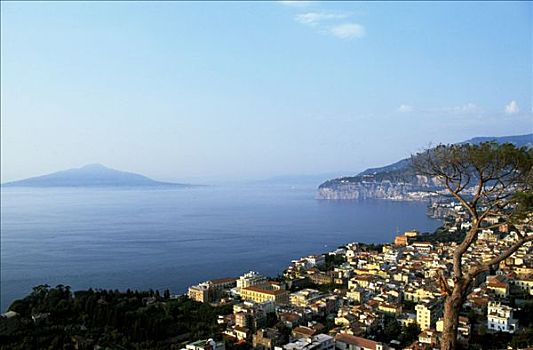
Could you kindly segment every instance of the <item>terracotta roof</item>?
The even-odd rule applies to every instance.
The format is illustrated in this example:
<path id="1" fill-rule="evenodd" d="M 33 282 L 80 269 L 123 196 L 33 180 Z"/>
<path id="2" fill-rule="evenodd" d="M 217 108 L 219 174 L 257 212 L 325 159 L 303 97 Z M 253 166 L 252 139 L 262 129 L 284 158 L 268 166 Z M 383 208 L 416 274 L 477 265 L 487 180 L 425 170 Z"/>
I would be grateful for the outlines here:
<path id="1" fill-rule="evenodd" d="M 486 306 L 488 303 L 488 299 L 483 297 L 473 297 L 468 300 L 477 306 Z"/>
<path id="2" fill-rule="evenodd" d="M 469 318 L 464 316 L 459 316 L 459 321 L 460 323 L 464 323 L 468 324 L 469 322 Z"/>
<path id="3" fill-rule="evenodd" d="M 507 288 L 508 284 L 500 280 L 501 279 L 497 277 L 499 276 L 494 276 L 496 277 L 489 278 L 488 285 L 489 287 L 498 288 Z"/>
<path id="4" fill-rule="evenodd" d="M 223 278 L 211 280 L 212 283 L 215 284 L 221 284 L 235 282 L 237 281 L 237 278 L 229 277 L 225 278 Z"/>
<path id="5" fill-rule="evenodd" d="M 291 322 L 299 320 L 301 317 L 298 315 L 293 313 L 285 312 L 280 314 L 280 318 L 284 318 L 288 321 L 292 321 Z"/>
<path id="6" fill-rule="evenodd" d="M 317 331 L 313 329 L 308 327 L 302 326 L 297 326 L 299 327 L 295 327 L 293 330 L 294 333 L 298 333 L 309 336 L 313 336 L 316 332 Z"/>
<path id="7" fill-rule="evenodd" d="M 337 342 L 343 342 L 349 344 L 350 344 L 361 347 L 366 349 L 370 349 L 375 350 L 378 343 L 372 340 L 351 335 L 347 334 L 337 334 L 336 339 Z"/>

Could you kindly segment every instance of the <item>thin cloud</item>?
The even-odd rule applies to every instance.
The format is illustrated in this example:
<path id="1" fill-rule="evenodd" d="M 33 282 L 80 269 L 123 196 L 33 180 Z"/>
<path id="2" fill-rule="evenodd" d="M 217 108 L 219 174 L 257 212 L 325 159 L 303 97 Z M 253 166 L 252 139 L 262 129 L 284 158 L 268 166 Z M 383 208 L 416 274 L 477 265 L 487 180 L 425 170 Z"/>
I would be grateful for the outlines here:
<path id="1" fill-rule="evenodd" d="M 412 106 L 404 104 L 401 104 L 397 109 L 398 112 L 404 113 L 408 113 L 414 111 L 414 108 Z"/>
<path id="2" fill-rule="evenodd" d="M 515 100 L 511 100 L 505 107 L 505 113 L 509 115 L 515 114 L 520 112 L 520 109 L 518 104 Z"/>
<path id="3" fill-rule="evenodd" d="M 332 13 L 314 12 L 309 12 L 307 13 L 299 14 L 295 16 L 295 21 L 302 24 L 310 25 L 315 26 L 320 24 L 321 22 L 334 20 L 338 19 L 342 19 L 348 17 L 348 14 L 336 14 Z"/>
<path id="4" fill-rule="evenodd" d="M 297 0 L 295 1 L 285 1 L 281 0 L 277 2 L 279 3 L 286 6 L 295 7 L 306 7 L 312 4 L 314 2 L 312 1 Z"/>
<path id="5" fill-rule="evenodd" d="M 343 23 L 343 20 L 346 20 L 352 16 L 352 14 L 347 12 L 336 12 L 314 11 L 312 12 L 307 12 L 298 14 L 294 16 L 294 19 L 297 23 L 315 28 L 318 33 L 331 35 L 343 39 L 354 39 L 364 37 L 366 33 L 365 27 L 361 24 L 350 21 Z M 287 5 L 296 5 L 301 6 L 297 0 L 296 2 L 289 1 L 284 3 Z"/>
<path id="6" fill-rule="evenodd" d="M 448 112 L 462 114 L 470 114 L 483 112 L 481 108 L 475 104 L 471 102 L 461 106 L 456 106 L 449 109 Z"/>
<path id="7" fill-rule="evenodd" d="M 416 112 L 414 111 L 429 114 L 438 114 L 461 115 L 479 115 L 484 113 L 483 109 L 474 103 L 470 102 L 463 105 L 447 107 L 431 108 L 415 108 L 414 106 L 405 104 L 400 105 L 396 110 L 398 112 L 405 113 Z"/>
<path id="8" fill-rule="evenodd" d="M 366 33 L 365 29 L 362 25 L 355 23 L 343 23 L 345 24 L 336 25 L 329 28 L 328 32 L 332 35 L 339 38 L 344 39 L 353 39 L 360 38 L 364 37 Z"/>

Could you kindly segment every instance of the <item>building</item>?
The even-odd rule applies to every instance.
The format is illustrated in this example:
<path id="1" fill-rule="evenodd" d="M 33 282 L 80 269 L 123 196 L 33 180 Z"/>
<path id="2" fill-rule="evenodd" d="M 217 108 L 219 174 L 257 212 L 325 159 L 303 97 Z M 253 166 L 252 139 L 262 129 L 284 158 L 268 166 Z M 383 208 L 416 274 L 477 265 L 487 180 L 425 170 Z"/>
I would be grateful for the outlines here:
<path id="1" fill-rule="evenodd" d="M 200 283 L 200 284 L 190 287 L 189 288 L 187 293 L 190 299 L 203 303 L 208 302 L 213 302 L 222 297 L 225 290 L 235 287 L 236 283 L 236 278 L 224 278 L 220 279 L 217 279 Z"/>
<path id="2" fill-rule="evenodd" d="M 429 329 L 434 326 L 439 317 L 441 316 L 443 308 L 442 301 L 441 299 L 431 299 L 429 300 L 425 300 L 418 304 L 417 304 L 415 308 L 417 317 L 416 318 L 418 324 L 421 330 L 425 330 Z"/>
<path id="3" fill-rule="evenodd" d="M 397 318 L 397 320 L 402 326 L 407 327 L 411 324 L 415 324 L 416 322 L 416 314 L 406 313 Z"/>
<path id="4" fill-rule="evenodd" d="M 233 312 L 235 319 L 235 325 L 240 327 L 249 329 L 252 331 L 254 331 L 265 326 L 267 319 L 267 313 L 274 312 L 275 308 L 272 302 L 268 302 L 261 304 L 257 304 L 250 301 L 238 304 L 233 305 Z"/>
<path id="5" fill-rule="evenodd" d="M 302 338 L 290 343 L 286 344 L 281 347 L 276 347 L 275 350 L 335 350 L 335 345 L 334 338 L 328 335 L 324 334 L 319 334 L 309 338 Z"/>
<path id="6" fill-rule="evenodd" d="M 347 334 L 341 334 L 336 334 L 336 349 L 343 350 L 396 350 L 382 343 L 378 342 L 368 339 Z"/>
<path id="7" fill-rule="evenodd" d="M 398 235 L 395 237 L 394 244 L 397 246 L 407 246 L 409 242 L 408 241 L 408 237 L 404 235 Z"/>
<path id="8" fill-rule="evenodd" d="M 211 301 L 210 300 L 210 290 L 211 286 L 208 282 L 204 282 L 197 285 L 189 287 L 188 292 L 188 297 L 193 300 L 203 303 Z"/>
<path id="9" fill-rule="evenodd" d="M 187 344 L 184 350 L 225 350 L 225 345 L 223 341 L 219 342 L 215 342 L 212 338 L 207 340 L 200 340 Z"/>
<path id="10" fill-rule="evenodd" d="M 235 326 L 243 329 L 245 328 L 249 330 L 253 331 L 261 327 L 265 326 L 266 322 L 266 315 L 261 313 L 256 313 L 238 312 L 234 314 L 235 318 Z"/>
<path id="11" fill-rule="evenodd" d="M 437 343 L 437 337 L 435 332 L 430 330 L 425 330 L 427 331 L 423 331 L 419 334 L 418 339 L 419 343 L 423 344 L 436 345 Z"/>
<path id="12" fill-rule="evenodd" d="M 425 254 L 429 254 L 433 248 L 433 246 L 431 243 L 427 242 L 416 242 L 411 245 L 414 248 L 419 252 Z"/>
<path id="13" fill-rule="evenodd" d="M 418 231 L 414 230 L 409 230 L 411 231 L 407 231 L 403 234 L 407 237 L 410 238 L 416 238 L 418 235 Z"/>
<path id="14" fill-rule="evenodd" d="M 256 303 L 263 303 L 268 301 L 272 301 L 276 304 L 287 304 L 289 301 L 288 291 L 280 289 L 278 290 L 267 289 L 267 287 L 250 286 L 241 289 L 240 294 L 241 294 L 241 298 L 248 301 L 252 301 Z"/>
<path id="15" fill-rule="evenodd" d="M 515 279 L 514 284 L 516 286 L 519 288 L 524 292 L 530 295 L 530 296 L 533 295 L 533 275 L 529 274 L 531 275 L 520 276 Z"/>
<path id="16" fill-rule="evenodd" d="M 243 288 L 245 288 L 253 286 L 258 286 L 263 285 L 267 283 L 267 278 L 254 271 L 251 271 L 247 273 L 239 277 L 239 278 L 236 282 L 236 286 L 239 291 Z"/>
<path id="17" fill-rule="evenodd" d="M 267 328 L 265 329 L 259 329 L 253 336 L 253 341 L 252 341 L 254 349 L 263 350 L 273 350 L 277 346 L 284 344 L 283 337 L 277 329 L 273 328 Z"/>
<path id="18" fill-rule="evenodd" d="M 333 280 L 332 276 L 320 271 L 314 271 L 311 273 L 308 272 L 307 277 L 314 283 L 320 285 L 328 284 L 332 284 Z"/>
<path id="19" fill-rule="evenodd" d="M 514 333 L 518 328 L 518 320 L 513 318 L 513 313 L 514 309 L 506 305 L 502 305 L 501 303 L 497 302 L 489 302 L 487 310 L 487 327 L 489 331 L 499 331 L 503 332 Z"/>
<path id="20" fill-rule="evenodd" d="M 346 297 L 357 302 L 362 302 L 365 294 L 365 289 L 358 287 L 353 288 L 353 289 L 346 292 Z"/>
<path id="21" fill-rule="evenodd" d="M 320 298 L 322 295 L 318 290 L 312 289 L 307 288 L 290 294 L 290 303 L 293 305 L 301 307 L 307 307 L 314 301 Z"/>
<path id="22" fill-rule="evenodd" d="M 309 263 L 310 267 L 321 266 L 325 265 L 325 256 L 323 255 L 311 255 L 313 256 L 308 256 L 304 258 L 303 259 L 307 261 Z"/>
<path id="23" fill-rule="evenodd" d="M 380 302 L 378 306 L 378 310 L 386 314 L 393 315 L 397 316 L 401 314 L 402 310 L 402 307 L 400 303 L 396 303 Z"/>
<path id="24" fill-rule="evenodd" d="M 227 278 L 215 279 L 210 281 L 213 287 L 220 290 L 223 289 L 230 289 L 236 286 L 237 278 L 229 277 Z"/>
<path id="25" fill-rule="evenodd" d="M 244 340 L 246 341 L 249 337 L 250 335 L 250 331 L 248 328 L 239 326 L 236 325 L 234 328 L 233 333 L 235 336 L 239 341 Z"/>
<path id="26" fill-rule="evenodd" d="M 313 328 L 305 326 L 299 326 L 294 328 L 293 328 L 291 333 L 293 337 L 293 338 L 297 339 L 304 338 L 311 338 L 318 332 Z"/>
<path id="27" fill-rule="evenodd" d="M 422 300 L 431 298 L 437 295 L 438 293 L 424 289 L 424 288 L 408 288 L 403 292 L 404 300 L 418 302 Z"/>
<path id="28" fill-rule="evenodd" d="M 487 288 L 493 292 L 496 296 L 502 298 L 506 298 L 509 294 L 509 285 L 506 280 L 504 276 L 500 275 L 496 275 L 498 276 L 487 276 Z"/>
<path id="29" fill-rule="evenodd" d="M 6 312 L 1 314 L 0 316 L 4 318 L 9 319 L 15 317 L 19 315 L 17 312 L 13 311 L 8 311 Z"/>

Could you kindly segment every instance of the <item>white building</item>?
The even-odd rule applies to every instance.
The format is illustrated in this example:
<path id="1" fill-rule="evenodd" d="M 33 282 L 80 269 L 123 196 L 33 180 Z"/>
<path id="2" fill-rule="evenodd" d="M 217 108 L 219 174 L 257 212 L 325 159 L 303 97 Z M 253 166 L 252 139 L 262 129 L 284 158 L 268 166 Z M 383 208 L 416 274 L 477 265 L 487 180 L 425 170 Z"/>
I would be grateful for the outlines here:
<path id="1" fill-rule="evenodd" d="M 225 350 L 225 345 L 223 341 L 221 342 L 216 342 L 212 339 L 207 339 L 209 340 L 200 340 L 187 344 L 185 349 L 180 349 L 183 350 Z"/>
<path id="2" fill-rule="evenodd" d="M 325 263 L 325 256 L 323 255 L 314 255 L 312 256 L 308 256 L 304 258 L 311 266 L 312 267 L 319 266 L 323 266 Z"/>
<path id="3" fill-rule="evenodd" d="M 259 274 L 259 273 L 252 271 L 249 272 L 239 277 L 237 281 L 237 290 L 239 291 L 243 288 L 244 288 L 261 285 L 267 283 L 267 278 L 264 276 Z"/>
<path id="4" fill-rule="evenodd" d="M 495 331 L 500 331 L 504 332 L 513 333 L 518 329 L 518 320 L 513 318 L 513 313 L 514 309 L 506 305 L 502 305 L 501 303 L 497 302 L 489 302 L 487 310 L 487 326 L 488 330 Z"/>
<path id="5" fill-rule="evenodd" d="M 302 338 L 295 341 L 282 346 L 283 347 L 275 347 L 275 350 L 335 350 L 335 343 L 334 338 L 328 335 L 324 334 L 319 334 L 309 338 Z"/>

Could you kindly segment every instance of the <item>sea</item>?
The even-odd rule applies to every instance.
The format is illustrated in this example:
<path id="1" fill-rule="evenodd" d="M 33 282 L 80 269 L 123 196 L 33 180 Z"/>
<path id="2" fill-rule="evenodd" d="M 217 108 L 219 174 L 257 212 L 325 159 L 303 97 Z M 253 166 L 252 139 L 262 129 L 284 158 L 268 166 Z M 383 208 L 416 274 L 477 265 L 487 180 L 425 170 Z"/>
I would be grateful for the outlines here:
<path id="1" fill-rule="evenodd" d="M 185 293 L 188 286 L 208 279 L 237 276 L 251 270 L 270 276 L 277 276 L 295 259 L 306 255 L 324 253 L 350 242 L 380 243 L 391 242 L 397 233 L 412 229 L 422 232 L 433 232 L 441 223 L 426 216 L 426 203 L 377 200 L 355 201 L 330 201 L 317 199 L 316 185 L 304 184 L 242 184 L 183 188 L 140 189 L 136 188 L 1 188 L 1 251 L 0 300 L 3 313 L 15 299 L 25 297 L 37 284 L 68 285 L 74 290 L 90 288 L 156 290 L 170 289 L 171 293 Z"/>

